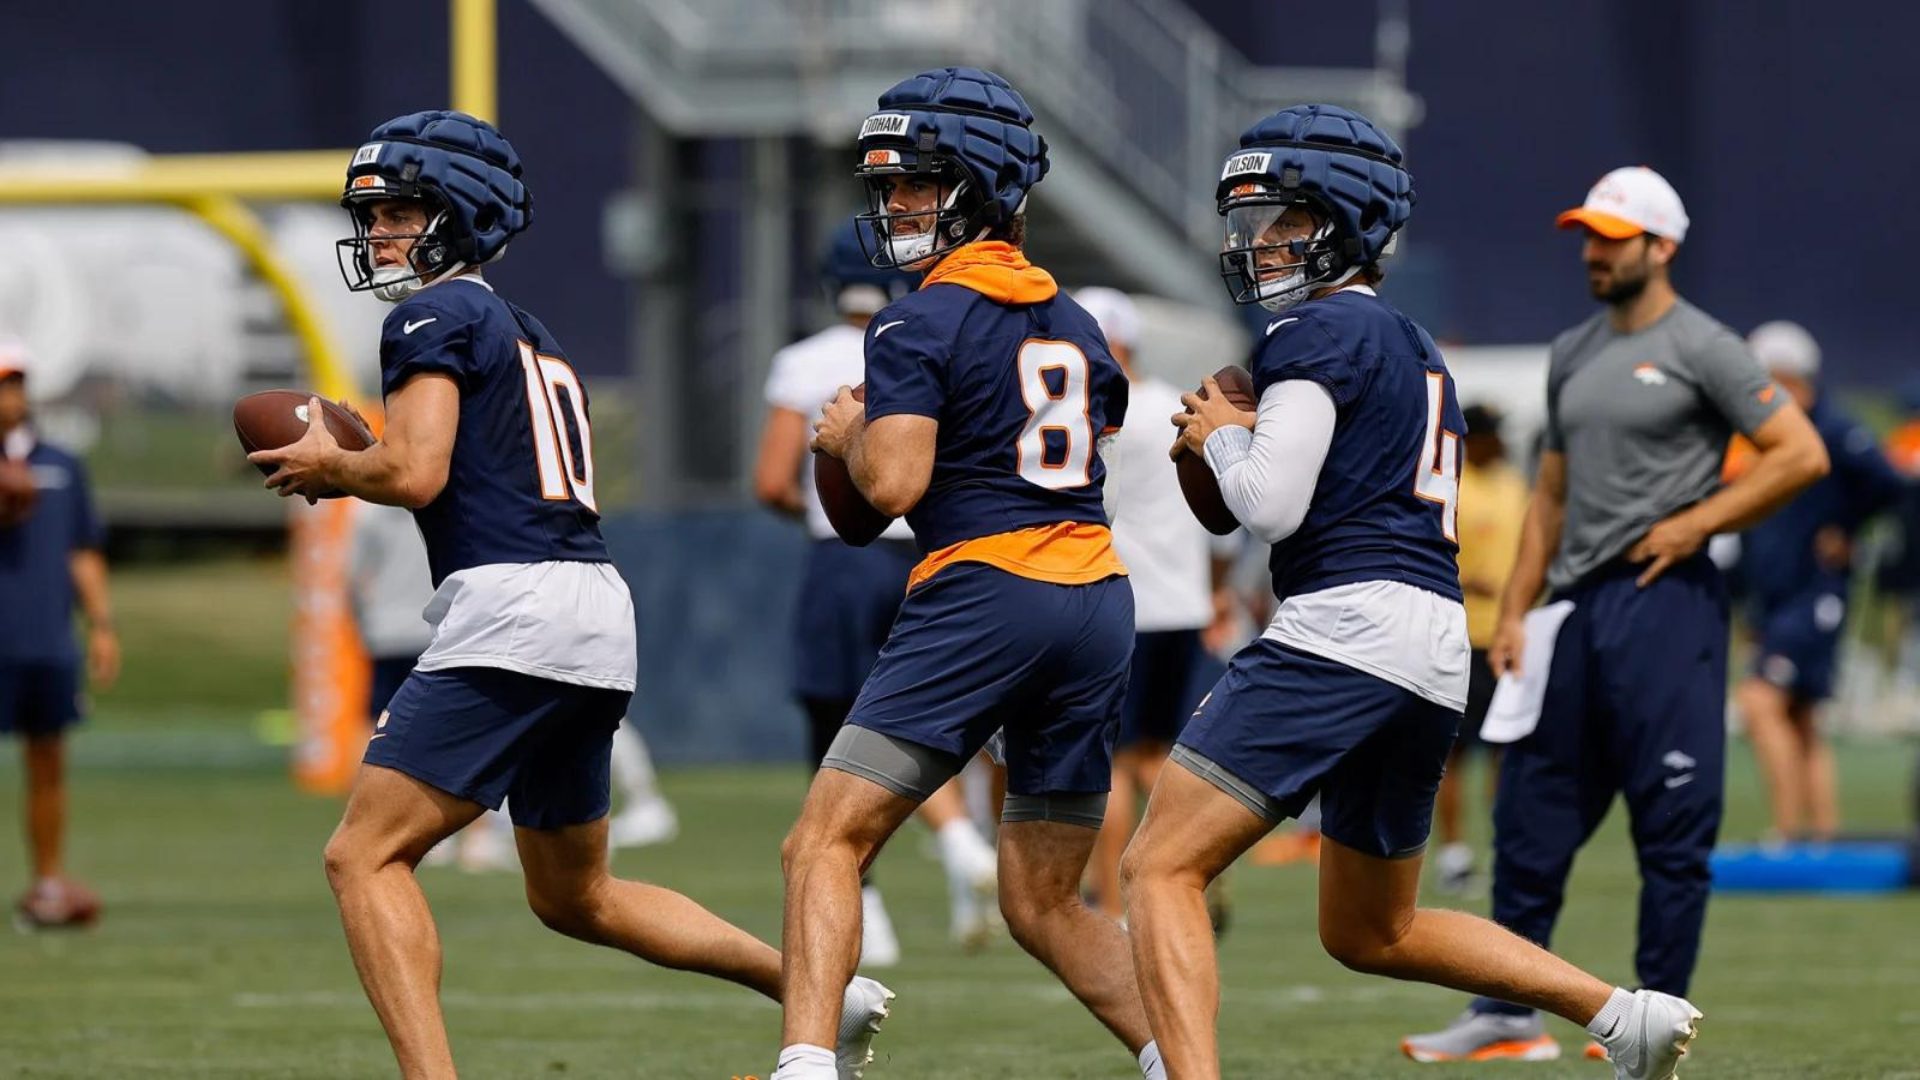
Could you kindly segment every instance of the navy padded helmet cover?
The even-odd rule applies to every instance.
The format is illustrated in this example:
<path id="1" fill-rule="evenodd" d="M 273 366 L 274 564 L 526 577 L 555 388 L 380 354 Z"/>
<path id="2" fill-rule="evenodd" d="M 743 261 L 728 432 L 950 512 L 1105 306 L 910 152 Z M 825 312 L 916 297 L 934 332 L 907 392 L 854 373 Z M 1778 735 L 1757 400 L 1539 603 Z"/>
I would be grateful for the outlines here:
<path id="1" fill-rule="evenodd" d="M 377 176 L 394 185 L 416 184 L 435 193 L 446 205 L 454 227 L 449 232 L 461 258 L 475 265 L 494 259 L 513 236 L 531 224 L 532 206 L 517 153 L 501 133 L 488 122 L 454 110 L 429 110 L 398 117 L 376 127 L 357 151 L 348 171 L 345 203 L 357 195 L 363 197 L 373 193 L 354 184 L 362 176 Z"/>
<path id="2" fill-rule="evenodd" d="M 1406 224 L 1416 200 L 1412 177 L 1404 168 L 1404 153 L 1397 143 L 1362 115 L 1334 105 L 1314 104 L 1294 106 L 1269 115 L 1248 128 L 1240 137 L 1240 149 L 1227 158 L 1216 194 L 1223 204 L 1237 186 L 1255 181 L 1270 189 L 1283 189 L 1287 169 L 1296 171 L 1298 186 L 1334 215 L 1339 233 L 1360 240 L 1363 262 L 1379 259 L 1393 233 Z"/>
<path id="3" fill-rule="evenodd" d="M 967 172 L 989 208 L 988 221 L 1010 221 L 1028 192 L 1048 171 L 1046 141 L 1031 130 L 1034 115 L 1022 96 L 1002 76 L 974 67 L 948 67 L 920 73 L 895 85 L 879 97 L 876 111 L 862 124 L 859 149 L 894 149 L 917 155 L 924 146 L 923 136 L 932 133 L 932 153 L 954 158 Z"/>

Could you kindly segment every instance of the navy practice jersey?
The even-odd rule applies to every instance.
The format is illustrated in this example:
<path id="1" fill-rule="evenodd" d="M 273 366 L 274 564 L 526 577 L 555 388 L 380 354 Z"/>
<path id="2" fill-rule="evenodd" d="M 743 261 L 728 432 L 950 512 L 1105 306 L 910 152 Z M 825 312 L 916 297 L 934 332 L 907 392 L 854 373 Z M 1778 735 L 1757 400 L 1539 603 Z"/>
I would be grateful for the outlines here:
<path id="1" fill-rule="evenodd" d="M 923 551 L 935 551 L 976 538 L 1064 523 L 1107 524 L 1101 493 L 1106 470 L 1096 451 L 1096 439 L 1124 423 L 1128 384 L 1093 317 L 1065 294 L 1052 291 L 1050 280 L 1042 298 L 1030 303 L 1000 303 L 965 285 L 942 282 L 928 285 L 885 308 L 869 322 L 865 344 L 866 414 L 869 421 L 895 414 L 925 415 L 940 422 L 930 488 L 906 517 Z"/>
<path id="2" fill-rule="evenodd" d="M 69 560 L 75 551 L 100 549 L 104 533 L 94 508 L 85 469 L 77 458 L 47 443 L 35 443 L 25 458 L 38 494 L 28 518 L 11 528 L 0 528 L 0 662 L 74 662 L 78 655 L 73 632 L 74 592 Z"/>
<path id="3" fill-rule="evenodd" d="M 1271 320 L 1254 358 L 1252 376 L 1258 394 L 1283 381 L 1306 379 L 1324 386 L 1336 406 L 1336 426 L 1305 520 L 1296 532 L 1272 548 L 1271 566 L 1277 598 L 1363 581 L 1401 581 L 1460 601 L 1456 509 L 1465 424 L 1451 378 L 1436 345 L 1424 330 L 1376 296 L 1350 289 L 1303 304 Z"/>
<path id="4" fill-rule="evenodd" d="M 1816 557 L 1816 537 L 1825 528 L 1836 528 L 1850 540 L 1865 521 L 1875 513 L 1891 506 L 1900 496 L 1906 483 L 1885 456 L 1871 432 L 1822 397 L 1806 411 L 1827 448 L 1832 470 L 1766 520 L 1749 530 L 1743 539 L 1740 575 L 1762 605 L 1773 607 L 1821 582 L 1823 566 Z M 1851 569 L 1842 566 L 1836 573 L 1844 582 Z"/>
<path id="5" fill-rule="evenodd" d="M 462 277 L 427 288 L 397 304 L 385 320 L 381 346 L 383 393 L 390 394 L 416 375 L 430 372 L 450 376 L 460 388 L 460 415 L 446 487 L 432 503 L 416 512 L 436 588 L 450 573 L 486 564 L 520 564 L 553 561 L 609 562 L 610 558 L 598 527 L 588 403 L 584 386 L 545 327 L 473 277 Z"/>

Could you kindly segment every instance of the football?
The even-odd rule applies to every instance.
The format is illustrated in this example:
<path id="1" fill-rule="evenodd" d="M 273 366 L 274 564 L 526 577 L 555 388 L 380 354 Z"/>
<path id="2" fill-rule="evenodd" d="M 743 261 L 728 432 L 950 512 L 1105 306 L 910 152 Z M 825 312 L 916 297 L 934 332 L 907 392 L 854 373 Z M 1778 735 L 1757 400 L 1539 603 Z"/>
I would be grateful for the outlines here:
<path id="1" fill-rule="evenodd" d="M 36 501 L 37 489 L 26 461 L 0 458 L 0 529 L 10 529 L 23 523 L 30 514 Z"/>
<path id="2" fill-rule="evenodd" d="M 243 450 L 248 453 L 284 447 L 304 437 L 309 427 L 309 400 L 318 396 L 303 390 L 277 389 L 251 394 L 239 400 L 233 410 L 234 427 Z M 358 417 L 337 403 L 321 398 L 324 421 L 333 438 L 345 449 L 353 451 L 366 450 L 375 440 L 372 432 Z M 257 465 L 263 475 L 272 475 L 276 466 Z M 341 493 L 334 492 L 321 496 L 328 498 L 340 497 Z"/>
<path id="3" fill-rule="evenodd" d="M 894 520 L 871 506 L 858 490 L 844 461 L 824 452 L 814 451 L 814 474 L 816 489 L 829 520 L 842 540 L 853 546 L 866 546 L 875 540 Z M 852 389 L 853 398 L 864 403 L 864 383 Z"/>
<path id="4" fill-rule="evenodd" d="M 1191 511 L 1204 527 L 1216 535 L 1227 535 L 1239 528 L 1239 523 L 1225 504 L 1213 473 L 1203 456 L 1183 450 L 1177 456 L 1175 463 L 1182 492 Z M 1230 365 L 1217 371 L 1213 377 L 1230 403 L 1244 411 L 1257 412 L 1258 402 L 1250 374 L 1241 367 Z M 1204 399 L 1207 395 L 1203 386 L 1196 391 Z"/>

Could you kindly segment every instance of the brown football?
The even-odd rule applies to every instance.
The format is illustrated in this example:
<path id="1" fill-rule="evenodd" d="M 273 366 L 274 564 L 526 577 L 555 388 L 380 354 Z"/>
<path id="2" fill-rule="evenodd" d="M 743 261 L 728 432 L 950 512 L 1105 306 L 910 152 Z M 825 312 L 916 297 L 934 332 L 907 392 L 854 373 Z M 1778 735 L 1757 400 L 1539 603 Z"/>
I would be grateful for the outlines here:
<path id="1" fill-rule="evenodd" d="M 1175 459 L 1177 474 L 1183 494 L 1192 513 L 1203 526 L 1216 535 L 1229 535 L 1241 525 L 1223 501 L 1216 478 L 1203 456 L 1183 450 Z M 1258 400 L 1251 377 L 1245 369 L 1230 364 L 1216 372 L 1213 377 L 1230 403 L 1243 411 L 1257 412 Z M 1207 395 L 1204 386 L 1195 391 L 1204 399 Z"/>
<path id="2" fill-rule="evenodd" d="M 895 520 L 871 506 L 855 486 L 845 462 L 824 452 L 814 451 L 814 474 L 816 489 L 829 520 L 842 540 L 851 546 L 865 546 L 873 542 Z M 852 389 L 853 398 L 864 403 L 864 383 Z"/>
<path id="3" fill-rule="evenodd" d="M 23 523 L 31 513 L 37 497 L 37 488 L 33 480 L 30 468 L 25 460 L 13 460 L 0 458 L 0 529 L 10 529 Z"/>
<path id="4" fill-rule="evenodd" d="M 309 427 L 308 402 L 317 395 L 301 390 L 277 389 L 247 395 L 235 404 L 233 412 L 234 427 L 243 450 L 248 453 L 284 447 L 304 437 Z M 340 446 L 351 451 L 365 450 L 375 442 L 373 434 L 356 416 L 338 404 L 321 398 L 323 417 L 329 432 Z M 276 466 L 257 465 L 263 475 L 272 475 Z M 340 497 L 341 493 L 333 491 L 320 497 Z"/>

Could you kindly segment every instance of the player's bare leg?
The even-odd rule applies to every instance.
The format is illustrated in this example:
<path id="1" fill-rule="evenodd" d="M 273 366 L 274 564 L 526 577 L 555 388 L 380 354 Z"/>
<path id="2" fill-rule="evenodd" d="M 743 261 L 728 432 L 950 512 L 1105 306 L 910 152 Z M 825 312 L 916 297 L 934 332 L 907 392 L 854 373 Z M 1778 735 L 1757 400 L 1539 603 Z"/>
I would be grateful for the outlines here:
<path id="1" fill-rule="evenodd" d="M 1544 949 L 1483 918 L 1458 911 L 1416 907 L 1421 858 L 1385 859 L 1370 856 L 1324 837 L 1320 863 L 1319 925 L 1322 943 L 1331 956 L 1353 970 L 1400 979 L 1422 981 L 1547 1011 L 1582 1025 L 1591 1021 L 1613 994 L 1614 988 Z"/>
<path id="2" fill-rule="evenodd" d="M 1137 795 L 1133 780 L 1135 752 L 1116 750 L 1105 817 L 1091 862 L 1088 878 L 1101 913 L 1118 920 L 1124 914 L 1120 890 L 1120 862 L 1135 829 L 1137 817 L 1136 801 Z"/>
<path id="3" fill-rule="evenodd" d="M 1169 1076 L 1184 1079 L 1218 1077 L 1217 1019 L 1219 1003 L 1216 945 L 1206 903 L 1206 887 L 1273 828 L 1270 824 L 1184 768 L 1164 769 L 1122 865 L 1122 883 L 1134 964 L 1145 1010 Z"/>
<path id="4" fill-rule="evenodd" d="M 710 975 L 749 987 L 776 1001 L 780 998 L 781 958 L 776 949 L 722 919 L 685 896 L 666 888 L 612 877 L 608 867 L 608 821 L 605 817 L 589 823 L 550 830 L 516 828 L 515 833 L 530 907 L 547 927 L 578 940 L 619 949 L 656 965 Z"/>
<path id="5" fill-rule="evenodd" d="M 1796 732 L 1802 742 L 1803 780 L 1806 794 L 1809 838 L 1818 841 L 1831 841 L 1839 831 L 1839 817 L 1837 768 L 1831 744 L 1819 730 L 1817 710 L 1812 702 L 1799 702 L 1791 713 Z"/>
<path id="6" fill-rule="evenodd" d="M 412 871 L 426 851 L 479 816 L 484 807 L 439 790 L 395 770 L 364 764 L 358 773 L 343 818 L 326 847 L 325 864 L 359 978 L 386 1031 L 404 1077 L 410 1080 L 437 1080 L 456 1076 L 438 996 L 441 973 L 441 948 L 428 905 Z"/>
<path id="7" fill-rule="evenodd" d="M 816 774 L 799 817 L 782 846 L 782 863 L 786 886 L 783 931 L 783 1046 L 834 1047 L 841 1018 L 843 993 L 857 966 L 861 933 L 860 876 L 895 830 L 914 812 L 916 802 L 864 778 L 837 769 L 823 768 Z"/>
<path id="8" fill-rule="evenodd" d="M 25 769 L 27 841 L 35 882 L 58 879 L 63 872 L 66 807 L 65 770 L 65 737 L 59 734 L 27 736 L 23 741 L 23 758 Z"/>
<path id="9" fill-rule="evenodd" d="M 1740 683 L 1736 696 L 1769 799 L 1774 834 L 1783 840 L 1801 836 L 1805 828 L 1808 804 L 1804 781 L 1807 766 L 1804 760 L 1804 743 L 1795 731 L 1791 715 L 1791 700 L 1787 692 L 1755 676 L 1749 676 Z"/>
<path id="10" fill-rule="evenodd" d="M 1096 828 L 1054 821 L 1003 822 L 1000 829 L 1001 909 L 1014 939 L 1054 973 L 1071 992 L 1136 1055 L 1153 1039 L 1134 974 L 1126 932 L 1113 920 L 1085 905 L 1078 886 L 1099 834 Z"/>

